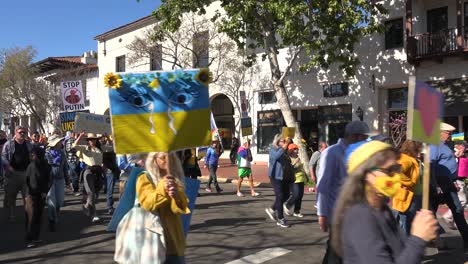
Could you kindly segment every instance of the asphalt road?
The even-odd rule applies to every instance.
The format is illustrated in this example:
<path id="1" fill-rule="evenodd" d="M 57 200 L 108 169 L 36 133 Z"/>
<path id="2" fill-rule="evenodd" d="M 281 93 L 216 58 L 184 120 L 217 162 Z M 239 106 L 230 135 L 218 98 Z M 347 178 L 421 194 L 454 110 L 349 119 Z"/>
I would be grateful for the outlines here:
<path id="1" fill-rule="evenodd" d="M 314 206 L 315 195 L 305 195 L 303 206 L 305 217 L 301 219 L 289 217 L 291 228 L 286 229 L 280 228 L 266 216 L 264 209 L 271 204 L 273 197 L 271 189 L 261 188 L 256 190 L 263 194 L 256 198 L 247 196 L 242 198 L 235 196 L 235 186 L 231 184 L 223 184 L 224 192 L 220 194 L 201 192 L 202 196 L 198 198 L 187 243 L 186 258 L 187 263 L 250 263 L 246 261 L 235 261 L 241 258 L 248 259 L 251 254 L 256 261 L 251 263 L 281 264 L 286 263 L 320 263 L 324 252 L 324 245 L 327 236 L 319 231 Z M 65 206 L 62 211 L 61 220 L 55 233 L 48 233 L 45 222 L 41 237 L 45 242 L 36 248 L 26 249 L 24 239 L 24 218 L 22 207 L 17 208 L 17 220 L 13 223 L 6 222 L 6 212 L 1 208 L 0 213 L 0 263 L 13 263 L 17 264 L 34 263 L 67 263 L 113 263 L 114 234 L 106 232 L 105 229 L 110 217 L 104 215 L 102 224 L 92 225 L 81 212 L 81 201 L 79 197 L 67 196 Z M 460 248 L 438 252 L 439 254 L 426 257 L 425 263 L 466 263 L 468 257 Z M 461 247 L 461 239 L 451 230 L 444 239 L 453 247 Z M 101 213 L 105 213 L 105 197 L 101 195 L 98 206 Z M 266 255 L 273 259 L 263 261 L 259 259 Z M 0 193 L 0 203 L 3 203 L 3 193 Z M 273 257 L 277 252 L 279 257 Z"/>

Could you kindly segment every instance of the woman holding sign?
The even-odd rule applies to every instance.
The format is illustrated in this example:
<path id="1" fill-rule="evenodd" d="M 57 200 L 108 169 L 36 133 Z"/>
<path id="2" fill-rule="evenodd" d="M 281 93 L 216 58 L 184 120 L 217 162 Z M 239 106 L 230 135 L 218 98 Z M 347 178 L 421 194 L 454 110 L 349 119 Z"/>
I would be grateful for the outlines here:
<path id="1" fill-rule="evenodd" d="M 189 214 L 188 201 L 184 191 L 184 173 L 179 158 L 173 153 L 154 152 L 149 154 L 146 163 L 146 173 L 138 178 L 136 188 L 137 195 L 140 206 L 149 213 L 156 213 L 159 215 L 164 235 L 166 247 L 166 263 L 185 263 L 184 255 L 186 244 L 184 233 L 180 216 L 182 214 Z M 159 263 L 158 255 L 152 256 L 154 259 L 146 263 Z M 145 254 L 152 254 L 148 252 Z"/>
<path id="2" fill-rule="evenodd" d="M 351 263 L 387 264 L 392 263 L 421 263 L 426 244 L 437 237 L 437 221 L 429 210 L 420 210 L 414 218 L 409 237 L 402 233 L 388 206 L 388 201 L 400 190 L 401 166 L 398 162 L 399 154 L 391 145 L 377 141 L 370 141 L 356 148 L 351 154 L 348 160 L 347 177 L 337 201 L 332 226 L 332 245 L 336 253 L 343 257 L 344 264 Z"/>
<path id="3" fill-rule="evenodd" d="M 99 192 L 102 188 L 104 183 L 103 172 L 103 153 L 98 146 L 98 137 L 93 133 L 88 133 L 86 139 L 88 145 L 79 145 L 81 138 L 85 135 L 82 131 L 72 147 L 81 153 L 81 158 L 86 165 L 83 175 L 84 186 L 87 194 L 86 204 L 83 206 L 85 211 L 88 216 L 92 217 L 92 223 L 97 222 L 101 219 L 96 215 L 96 207 L 95 205 L 97 201 Z"/>

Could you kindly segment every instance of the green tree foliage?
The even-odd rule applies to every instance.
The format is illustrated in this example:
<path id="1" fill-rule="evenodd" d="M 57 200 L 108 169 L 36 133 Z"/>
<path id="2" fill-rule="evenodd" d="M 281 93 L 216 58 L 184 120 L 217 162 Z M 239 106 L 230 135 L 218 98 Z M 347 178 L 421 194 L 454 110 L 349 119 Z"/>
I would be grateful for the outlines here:
<path id="1" fill-rule="evenodd" d="M 305 54 L 308 58 L 301 61 L 300 70 L 309 70 L 317 67 L 328 68 L 333 65 L 337 66 L 348 76 L 354 75 L 360 59 L 354 54 L 354 46 L 362 37 L 382 29 L 377 16 L 386 12 L 381 2 L 370 0 L 222 0 L 218 1 L 208 0 L 161 0 L 161 6 L 153 13 L 159 21 L 161 28 L 170 32 L 175 32 L 181 27 L 183 14 L 191 12 L 203 16 L 207 14 L 207 9 L 220 5 L 218 9 L 210 19 L 214 22 L 219 23 L 219 30 L 234 40 L 241 50 L 248 50 L 260 49 L 265 51 L 261 53 L 262 59 L 268 59 L 271 71 L 271 83 L 276 94 L 277 100 L 287 126 L 296 128 L 295 142 L 300 142 L 302 134 L 291 109 L 285 86 L 285 79 L 288 75 L 299 54 Z M 288 48 L 289 63 L 286 68 L 280 66 L 278 60 L 279 49 Z M 249 58 L 246 62 L 249 66 L 256 61 L 257 53 L 251 52 Z M 301 148 L 300 157 L 304 160 L 308 159 L 305 148 Z"/>

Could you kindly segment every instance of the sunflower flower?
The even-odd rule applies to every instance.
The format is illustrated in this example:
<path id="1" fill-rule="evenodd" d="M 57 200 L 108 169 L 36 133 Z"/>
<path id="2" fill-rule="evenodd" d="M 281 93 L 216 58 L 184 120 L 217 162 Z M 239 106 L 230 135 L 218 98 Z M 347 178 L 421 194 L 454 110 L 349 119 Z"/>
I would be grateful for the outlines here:
<path id="1" fill-rule="evenodd" d="M 115 74 L 111 73 L 107 73 L 104 78 L 104 83 L 106 87 L 111 88 L 117 89 L 121 87 L 122 80 L 120 76 L 120 75 Z"/>
<path id="2" fill-rule="evenodd" d="M 160 87 L 160 84 L 158 78 L 154 78 L 153 80 L 148 86 L 154 89 L 156 89 Z"/>
<path id="3" fill-rule="evenodd" d="M 212 82 L 212 73 L 206 68 L 204 68 L 200 70 L 195 77 L 195 80 L 199 82 L 205 86 L 208 87 L 209 83 Z"/>

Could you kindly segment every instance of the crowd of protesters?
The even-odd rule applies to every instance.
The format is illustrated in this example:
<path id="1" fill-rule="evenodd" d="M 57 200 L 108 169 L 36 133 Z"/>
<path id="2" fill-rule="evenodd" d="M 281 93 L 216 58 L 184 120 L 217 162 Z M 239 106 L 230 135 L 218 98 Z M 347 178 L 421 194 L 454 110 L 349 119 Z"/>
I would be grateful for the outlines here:
<path id="1" fill-rule="evenodd" d="M 267 216 L 282 228 L 290 228 L 286 216 L 302 218 L 302 202 L 306 186 L 316 183 L 318 223 L 321 231 L 329 233 L 323 263 L 419 263 L 424 255 L 424 248 L 435 241 L 443 231 L 435 216 L 440 204 L 446 204 L 449 209 L 443 216 L 449 227 L 458 230 L 464 242 L 464 248 L 468 247 L 468 228 L 463 213 L 468 200 L 465 180 L 468 174 L 463 163 L 468 163 L 465 142 L 451 142 L 450 137 L 455 128 L 445 123 L 441 123 L 440 145 L 430 145 L 430 155 L 425 155 L 421 143 L 410 140 L 404 141 L 398 149 L 389 144 L 385 136 L 370 137 L 369 125 L 361 121 L 353 121 L 346 125 L 343 138 L 330 147 L 324 142 L 318 142 L 318 148 L 309 160 L 301 160 L 299 153 L 300 147 L 290 138 L 279 134 L 274 137 L 269 154 L 268 174 L 274 193 L 274 203 L 265 209 Z M 1 172 L 5 193 L 4 203 L 9 221 L 15 221 L 15 206 L 17 195 L 21 192 L 25 207 L 27 247 L 33 247 L 40 242 L 41 216 L 46 205 L 50 231 L 56 231 L 67 188 L 74 196 L 83 196 L 83 210 L 93 224 L 100 221 L 96 208 L 97 198 L 102 191 L 106 194 L 107 212 L 111 216 L 114 212 L 114 186 L 118 180 L 123 194 L 129 183 L 133 192 L 131 199 L 137 201 L 140 208 L 153 217 L 153 236 L 144 237 L 149 241 L 140 241 L 142 248 L 153 244 L 161 227 L 166 241 L 164 260 L 168 263 L 185 263 L 185 238 L 180 216 L 189 213 L 188 200 L 184 191 L 185 178 L 197 179 L 201 174 L 196 148 L 170 153 L 154 152 L 139 158 L 114 154 L 111 136 L 83 132 L 79 134 L 69 133 L 64 137 L 55 134 L 46 139 L 35 131 L 29 135 L 26 128 L 18 126 L 12 139 L 8 139 L 5 133 L 0 131 L 1 159 Z M 230 161 L 237 166 L 237 196 L 244 197 L 241 187 L 244 179 L 248 178 L 251 197 L 261 195 L 254 190 L 252 165 L 253 159 L 250 140 L 246 137 L 241 141 L 236 138 L 231 144 Z M 217 181 L 217 171 L 223 150 L 219 140 L 214 140 L 208 149 L 203 163 L 209 172 L 209 179 L 205 190 L 212 193 L 212 185 L 218 194 L 224 191 Z M 145 258 L 152 263 L 162 259 L 157 250 L 151 253 L 132 253 L 116 251 L 115 260 L 123 262 L 125 258 Z M 422 209 L 423 174 L 426 169 L 430 171 L 429 210 Z M 424 168 L 424 159 L 429 159 L 430 167 Z M 139 175 L 129 177 L 137 167 Z"/>

